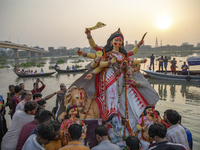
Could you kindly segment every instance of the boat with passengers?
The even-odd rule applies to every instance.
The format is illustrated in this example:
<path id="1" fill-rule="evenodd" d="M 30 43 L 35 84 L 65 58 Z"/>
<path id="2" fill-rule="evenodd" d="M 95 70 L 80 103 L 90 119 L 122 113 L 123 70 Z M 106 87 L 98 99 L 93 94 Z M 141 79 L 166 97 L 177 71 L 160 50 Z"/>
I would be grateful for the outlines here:
<path id="1" fill-rule="evenodd" d="M 55 72 L 51 72 L 40 74 L 41 73 L 33 74 L 22 74 L 21 72 L 17 72 L 13 70 L 15 74 L 19 77 L 36 77 L 49 76 L 53 75 Z"/>
<path id="2" fill-rule="evenodd" d="M 167 71 L 167 73 L 164 73 L 160 71 L 144 70 L 143 68 L 142 72 L 143 71 L 152 78 L 162 79 L 167 80 L 186 81 L 193 82 L 199 82 L 200 84 L 200 70 L 192 70 L 188 69 L 188 74 L 186 75 L 182 75 L 182 71 L 176 71 L 176 74 L 172 74 L 172 72 L 171 71 Z M 194 57 L 188 57 L 187 60 L 189 66 L 193 66 L 200 65 L 200 56 L 196 56 Z"/>

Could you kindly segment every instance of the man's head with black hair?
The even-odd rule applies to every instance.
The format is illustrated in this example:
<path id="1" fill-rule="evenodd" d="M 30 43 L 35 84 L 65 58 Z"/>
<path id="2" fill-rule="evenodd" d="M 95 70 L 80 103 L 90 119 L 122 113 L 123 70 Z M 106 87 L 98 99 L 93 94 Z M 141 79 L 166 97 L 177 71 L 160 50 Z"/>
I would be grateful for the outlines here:
<path id="1" fill-rule="evenodd" d="M 166 123 L 167 121 L 167 112 L 173 109 L 167 109 L 164 113 L 163 119 Z"/>
<path id="2" fill-rule="evenodd" d="M 70 125 L 70 127 L 68 129 L 69 134 L 72 141 L 78 141 L 81 136 L 82 132 L 82 126 L 79 124 L 74 124 Z"/>
<path id="3" fill-rule="evenodd" d="M 47 110 L 42 109 L 40 110 L 35 114 L 35 119 L 39 122 L 37 123 L 41 124 L 52 119 L 50 118 L 53 116 L 51 112 Z"/>
<path id="4" fill-rule="evenodd" d="M 14 88 L 16 86 L 12 85 L 9 85 L 8 90 L 9 88 L 10 93 L 14 94 L 15 93 Z"/>
<path id="5" fill-rule="evenodd" d="M 16 93 L 17 93 L 21 94 L 22 90 L 21 86 L 18 86 L 18 85 L 14 87 L 15 94 Z"/>
<path id="6" fill-rule="evenodd" d="M 43 108 L 39 105 L 38 105 L 35 115 L 34 119 L 38 121 L 38 119 L 39 113 L 37 113 L 41 110 L 43 110 Z"/>
<path id="7" fill-rule="evenodd" d="M 95 130 L 95 134 L 96 134 L 102 137 L 103 136 L 107 136 L 108 134 L 107 128 L 103 125 L 98 126 Z"/>
<path id="8" fill-rule="evenodd" d="M 55 131 L 55 140 L 60 140 L 61 138 L 61 129 L 60 128 L 61 124 L 56 121 L 51 120 L 50 123 L 53 127 Z"/>
<path id="9" fill-rule="evenodd" d="M 32 95 L 31 91 L 27 90 L 24 92 L 24 97 L 25 101 L 30 101 L 32 99 Z"/>
<path id="10" fill-rule="evenodd" d="M 39 125 L 38 126 L 38 133 L 36 139 L 40 145 L 45 145 L 49 143 L 51 141 L 55 139 L 55 131 L 52 125 L 48 122 L 45 122 Z"/>
<path id="11" fill-rule="evenodd" d="M 104 140 L 107 140 L 108 138 L 108 132 L 106 127 L 102 125 L 98 126 L 95 130 L 96 138 L 99 143 Z"/>
<path id="12" fill-rule="evenodd" d="M 38 105 L 40 105 L 44 110 L 46 105 L 46 100 L 42 99 L 37 101 Z"/>
<path id="13" fill-rule="evenodd" d="M 33 94 L 33 100 L 37 99 L 41 99 L 42 98 L 42 94 L 37 92 Z"/>
<path id="14" fill-rule="evenodd" d="M 166 138 L 167 128 L 165 125 L 166 124 L 159 123 L 155 123 L 153 124 L 149 127 L 149 136 L 155 140 L 156 142 L 160 142 L 160 140 L 166 140 L 165 136 Z"/>
<path id="15" fill-rule="evenodd" d="M 127 149 L 128 150 L 139 150 L 139 143 L 140 143 L 139 139 L 135 136 L 130 136 L 124 141 L 126 141 Z"/>
<path id="16" fill-rule="evenodd" d="M 20 85 L 23 91 L 25 88 L 25 84 L 24 83 L 20 83 Z"/>
<path id="17" fill-rule="evenodd" d="M 35 115 L 35 112 L 36 114 L 38 104 L 34 101 L 29 101 L 25 103 L 24 107 L 24 111 L 29 114 L 34 115 Z"/>
<path id="18" fill-rule="evenodd" d="M 38 83 L 39 82 L 34 82 L 33 85 L 33 87 L 34 89 L 36 85 L 36 90 L 39 88 Z M 31 69 L 31 71 L 32 71 L 32 70 Z"/>
<path id="19" fill-rule="evenodd" d="M 167 117 L 167 122 L 170 126 L 173 125 L 177 124 L 180 118 L 180 117 L 179 113 L 175 110 L 171 110 L 173 109 L 169 110 L 168 110 L 166 115 Z"/>

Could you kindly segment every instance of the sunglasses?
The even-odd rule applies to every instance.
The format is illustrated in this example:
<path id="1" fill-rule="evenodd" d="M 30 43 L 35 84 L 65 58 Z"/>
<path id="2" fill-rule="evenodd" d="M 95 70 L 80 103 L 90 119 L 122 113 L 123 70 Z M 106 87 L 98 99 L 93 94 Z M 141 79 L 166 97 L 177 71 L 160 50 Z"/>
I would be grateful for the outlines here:
<path id="1" fill-rule="evenodd" d="M 61 86 L 59 87 L 63 87 L 65 86 Z"/>

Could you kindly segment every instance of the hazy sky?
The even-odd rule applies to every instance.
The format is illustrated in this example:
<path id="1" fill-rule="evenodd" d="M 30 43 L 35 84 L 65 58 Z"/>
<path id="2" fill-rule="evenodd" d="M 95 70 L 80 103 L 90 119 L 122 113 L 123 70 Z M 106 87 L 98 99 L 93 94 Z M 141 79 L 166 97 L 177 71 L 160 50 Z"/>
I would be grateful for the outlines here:
<path id="1" fill-rule="evenodd" d="M 184 42 L 188 42 L 196 46 L 200 41 L 200 0 L 123 0 L 0 0 L 0 41 L 10 40 L 15 43 L 26 44 L 29 46 L 38 46 L 46 48 L 52 46 L 57 49 L 60 46 L 66 46 L 67 48 L 82 47 L 90 47 L 84 32 L 86 27 L 93 27 L 98 21 L 105 23 L 106 27 L 95 30 L 92 31 L 93 38 L 98 45 L 104 46 L 109 36 L 120 27 L 126 41 L 133 44 L 135 40 L 139 41 L 145 32 L 149 32 L 148 33 L 145 39 L 145 44 L 155 46 L 155 40 L 157 35 L 159 45 L 161 39 L 163 45 L 180 45 Z M 160 29 L 156 23 L 161 21 L 160 17 L 163 15 L 167 16 L 171 21 L 171 25 L 166 29 Z M 170 23 L 167 20 L 165 24 Z M 166 17 L 161 17 L 163 20 Z"/>

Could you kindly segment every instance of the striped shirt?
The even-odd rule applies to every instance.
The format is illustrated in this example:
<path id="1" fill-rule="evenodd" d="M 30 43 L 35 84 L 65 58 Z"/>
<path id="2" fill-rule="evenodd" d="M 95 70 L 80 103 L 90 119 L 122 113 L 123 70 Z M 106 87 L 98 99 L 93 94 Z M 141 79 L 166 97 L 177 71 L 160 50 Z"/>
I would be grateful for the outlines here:
<path id="1" fill-rule="evenodd" d="M 177 143 L 181 144 L 185 146 L 187 150 L 189 150 L 189 145 L 187 140 L 187 136 L 185 131 L 183 127 L 181 125 L 177 124 L 175 125 L 173 125 L 168 128 L 167 131 L 166 137 L 168 141 L 173 143 Z"/>

